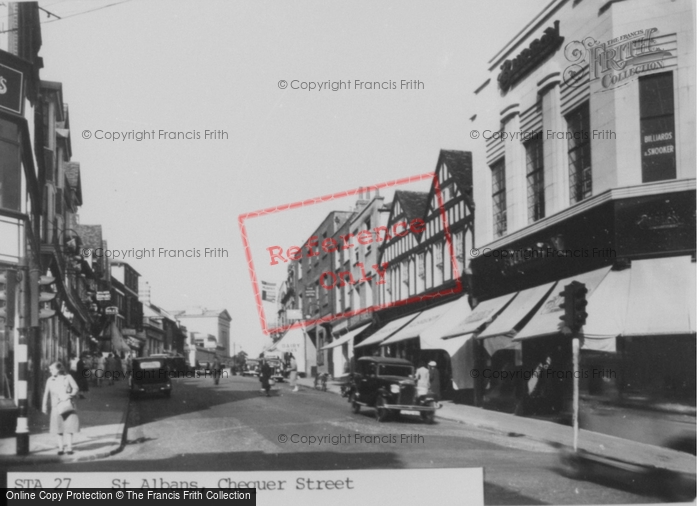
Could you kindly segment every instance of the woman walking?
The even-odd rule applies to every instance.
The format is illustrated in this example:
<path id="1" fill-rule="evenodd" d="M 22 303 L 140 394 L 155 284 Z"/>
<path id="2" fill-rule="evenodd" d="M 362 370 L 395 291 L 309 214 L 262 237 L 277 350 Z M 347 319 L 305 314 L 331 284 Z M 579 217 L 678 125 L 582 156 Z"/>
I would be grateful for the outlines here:
<path id="1" fill-rule="evenodd" d="M 73 434 L 79 432 L 79 422 L 74 399 L 78 394 L 79 390 L 78 386 L 71 376 L 66 374 L 64 366 L 59 362 L 55 362 L 50 365 L 49 369 L 51 376 L 47 381 L 44 393 L 42 409 L 44 414 L 48 414 L 49 398 L 51 402 L 50 425 L 50 432 L 57 435 L 58 455 L 63 455 L 67 445 L 67 455 L 72 455 Z"/>

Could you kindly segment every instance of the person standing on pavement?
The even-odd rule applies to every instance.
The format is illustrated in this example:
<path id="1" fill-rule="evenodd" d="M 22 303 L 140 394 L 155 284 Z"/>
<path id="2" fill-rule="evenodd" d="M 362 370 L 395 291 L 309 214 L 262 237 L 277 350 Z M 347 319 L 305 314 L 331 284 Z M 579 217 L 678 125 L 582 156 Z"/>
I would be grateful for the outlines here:
<path id="1" fill-rule="evenodd" d="M 298 391 L 297 380 L 297 363 L 293 354 L 290 354 L 289 361 L 289 374 L 290 386 L 292 387 L 292 391 L 296 392 Z"/>
<path id="2" fill-rule="evenodd" d="M 42 405 L 42 412 L 49 415 L 49 398 L 51 402 L 50 425 L 50 432 L 57 435 L 58 455 L 64 455 L 64 446 L 67 446 L 67 454 L 72 455 L 73 434 L 79 432 L 79 421 L 74 399 L 78 394 L 78 386 L 71 376 L 66 374 L 64 366 L 59 362 L 54 362 L 48 367 L 51 375 L 48 379 L 45 387 Z M 62 406 L 66 403 L 70 403 L 72 409 L 62 412 Z"/>
<path id="3" fill-rule="evenodd" d="M 265 392 L 267 397 L 270 397 L 270 389 L 271 387 L 270 380 L 272 373 L 272 369 L 264 358 L 261 360 L 260 375 L 260 379 L 263 389 Z"/>
<path id="4" fill-rule="evenodd" d="M 77 377 L 76 382 L 79 388 L 79 392 L 78 396 L 81 400 L 85 398 L 83 394 L 88 392 L 89 388 L 88 383 L 89 368 L 86 364 L 84 360 L 86 356 L 84 352 L 79 358 L 76 365 L 77 373 Z"/>
<path id="5" fill-rule="evenodd" d="M 431 361 L 428 363 L 429 379 L 429 387 L 428 394 L 432 396 L 436 401 L 440 400 L 441 385 L 440 384 L 440 375 L 435 361 Z"/>
<path id="6" fill-rule="evenodd" d="M 425 365 L 425 361 L 420 361 L 420 367 L 416 371 L 415 375 L 416 383 L 417 394 L 418 398 L 428 395 L 429 390 L 430 386 L 430 374 L 428 369 Z"/>
<path id="7" fill-rule="evenodd" d="M 218 356 L 218 354 L 215 354 L 215 355 L 212 368 L 213 370 L 214 381 L 215 385 L 218 385 L 219 383 L 221 373 L 221 369 L 222 367 L 221 362 Z"/>
<path id="8" fill-rule="evenodd" d="M 97 386 L 100 387 L 102 386 L 102 381 L 105 376 L 106 370 L 106 360 L 102 353 L 98 353 L 96 359 L 96 376 Z"/>
<path id="9" fill-rule="evenodd" d="M 114 385 L 114 378 L 116 367 L 116 363 L 114 359 L 114 355 L 111 352 L 106 359 L 105 364 L 106 372 L 105 374 L 108 379 L 108 386 Z"/>
<path id="10" fill-rule="evenodd" d="M 77 385 L 79 379 L 78 372 L 78 359 L 76 355 L 72 353 L 69 363 L 69 373 L 76 383 Z"/>

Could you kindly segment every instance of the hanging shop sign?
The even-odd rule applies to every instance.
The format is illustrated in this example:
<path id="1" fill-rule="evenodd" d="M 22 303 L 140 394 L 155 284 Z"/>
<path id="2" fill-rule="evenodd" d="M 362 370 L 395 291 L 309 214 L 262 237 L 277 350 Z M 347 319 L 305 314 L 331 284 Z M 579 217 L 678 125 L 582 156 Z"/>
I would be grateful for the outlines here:
<path id="1" fill-rule="evenodd" d="M 24 89 L 24 74 L 19 70 L 2 63 L 0 63 L 0 108 L 18 115 L 23 115 Z"/>

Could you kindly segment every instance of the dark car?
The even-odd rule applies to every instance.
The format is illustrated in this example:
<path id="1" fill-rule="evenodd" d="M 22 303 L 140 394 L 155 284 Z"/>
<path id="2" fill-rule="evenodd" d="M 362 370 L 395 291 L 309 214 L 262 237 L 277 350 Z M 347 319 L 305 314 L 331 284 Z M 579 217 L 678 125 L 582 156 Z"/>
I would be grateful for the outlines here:
<path id="1" fill-rule="evenodd" d="M 159 357 L 142 357 L 133 359 L 131 374 L 129 378 L 129 383 L 130 393 L 132 397 L 143 394 L 154 393 L 160 393 L 170 398 L 172 388 L 171 375 L 171 370 L 167 362 L 167 358 Z"/>
<path id="2" fill-rule="evenodd" d="M 431 396 L 417 396 L 413 365 L 408 360 L 385 357 L 362 357 L 356 360 L 356 368 L 352 381 L 350 400 L 354 412 L 358 413 L 362 406 L 373 407 L 376 412 L 377 420 L 381 422 L 386 420 L 392 415 L 397 416 L 403 412 L 420 415 L 423 420 L 433 424 L 435 411 L 439 408 L 437 403 Z"/>

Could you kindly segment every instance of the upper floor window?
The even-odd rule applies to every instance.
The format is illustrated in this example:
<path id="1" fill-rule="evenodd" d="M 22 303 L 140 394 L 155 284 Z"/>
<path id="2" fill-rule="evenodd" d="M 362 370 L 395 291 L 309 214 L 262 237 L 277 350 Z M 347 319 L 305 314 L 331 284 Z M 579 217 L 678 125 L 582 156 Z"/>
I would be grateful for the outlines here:
<path id="1" fill-rule="evenodd" d="M 639 78 L 642 167 L 642 183 L 672 179 L 676 179 L 674 94 L 672 71 Z"/>
<path id="2" fill-rule="evenodd" d="M 529 223 L 535 222 L 545 216 L 544 168 L 543 155 L 543 139 L 540 134 L 525 144 L 526 156 L 526 167 L 528 210 L 528 217 Z"/>
<path id="3" fill-rule="evenodd" d="M 505 159 L 501 159 L 491 167 L 492 175 L 492 194 L 493 216 L 493 225 L 494 237 L 499 237 L 505 234 L 507 229 L 506 197 L 505 176 Z"/>
<path id="4" fill-rule="evenodd" d="M 570 200 L 572 204 L 580 201 L 592 195 L 591 151 L 590 138 L 590 127 L 589 104 L 587 102 L 566 116 L 568 135 L 569 178 Z"/>

